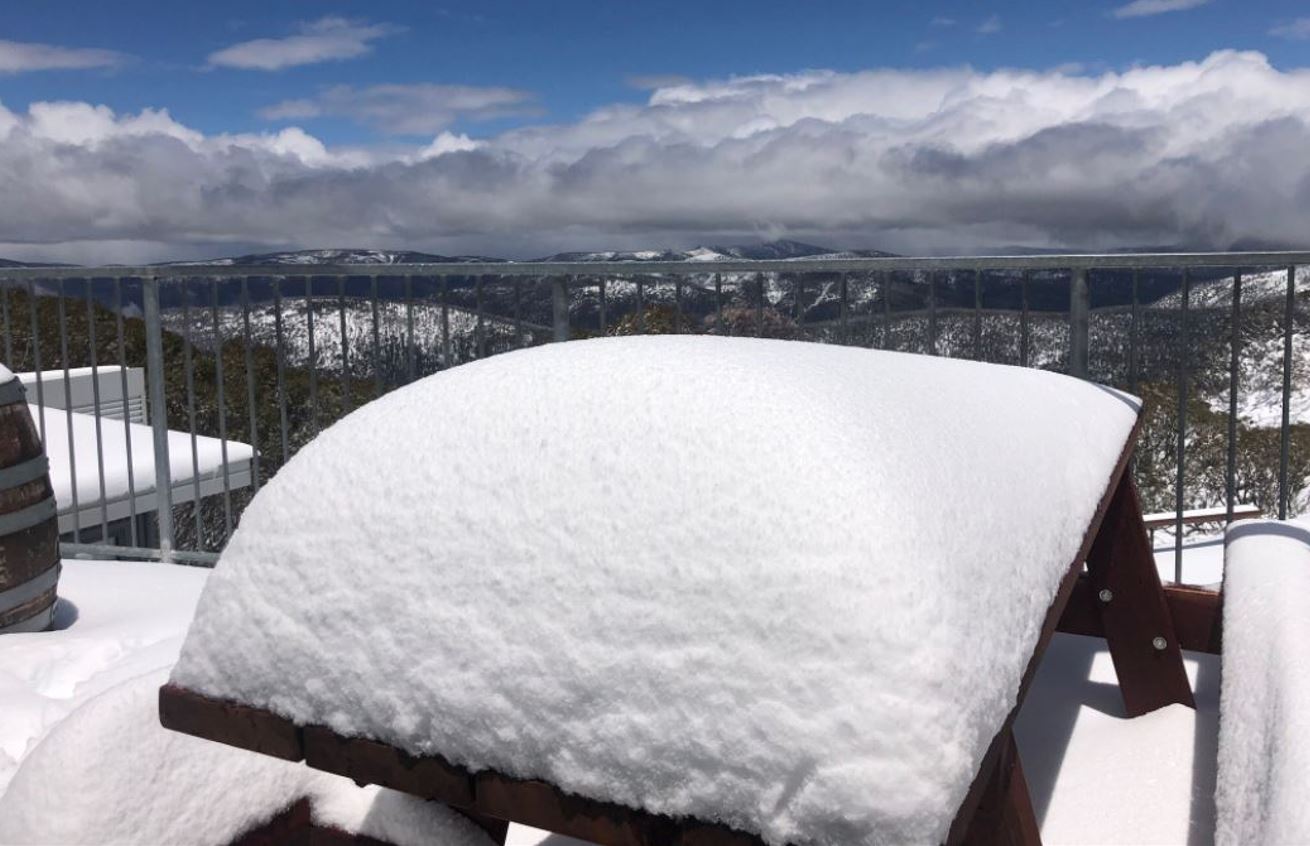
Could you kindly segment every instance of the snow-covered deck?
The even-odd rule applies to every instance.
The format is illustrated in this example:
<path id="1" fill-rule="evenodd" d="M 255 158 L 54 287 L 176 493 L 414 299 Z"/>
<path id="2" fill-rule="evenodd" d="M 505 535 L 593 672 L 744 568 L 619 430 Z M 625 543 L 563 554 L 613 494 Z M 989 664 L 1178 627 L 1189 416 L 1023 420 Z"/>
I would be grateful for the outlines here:
<path id="1" fill-rule="evenodd" d="M 1186 664 L 1197 694 L 1197 711 L 1176 705 L 1132 720 L 1124 718 L 1122 700 L 1104 640 L 1056 634 L 1018 721 L 1017 735 L 1034 804 L 1045 843 L 1205 843 L 1212 838 L 1220 660 L 1214 656 L 1187 653 Z M 154 563 L 64 561 L 56 632 L 0 637 L 0 787 L 0 798 L 20 763 L 52 728 L 83 702 L 121 682 L 173 664 L 209 571 Z M 572 841 L 516 825 L 508 842 L 517 846 L 565 846 Z"/>

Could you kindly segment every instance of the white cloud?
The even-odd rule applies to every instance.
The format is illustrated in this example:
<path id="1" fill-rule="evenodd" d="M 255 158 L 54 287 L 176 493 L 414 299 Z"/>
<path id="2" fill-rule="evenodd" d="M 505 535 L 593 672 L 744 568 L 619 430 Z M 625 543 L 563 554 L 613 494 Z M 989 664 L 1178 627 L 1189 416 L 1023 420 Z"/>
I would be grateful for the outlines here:
<path id="1" fill-rule="evenodd" d="M 1273 27 L 1269 32 L 1270 35 L 1291 40 L 1310 40 L 1310 17 L 1303 17 L 1284 24 Z"/>
<path id="2" fill-rule="evenodd" d="M 113 260 L 148 259 L 227 253 L 259 247 L 356 245 L 522 256 L 573 248 L 656 246 L 755 239 L 767 232 L 832 244 L 920 252 L 1006 246 L 1098 248 L 1158 244 L 1220 249 L 1246 239 L 1305 244 L 1310 218 L 1310 69 L 1278 69 L 1258 53 L 1226 51 L 1201 61 L 1107 72 L 940 69 L 797 73 L 687 82 L 652 91 L 644 104 L 611 104 L 573 122 L 526 127 L 479 140 L 444 131 L 427 144 L 368 150 L 337 149 L 296 128 L 260 135 L 207 135 L 177 123 L 163 110 L 120 115 L 88 104 L 36 104 L 24 113 L 0 109 L 0 173 L 7 174 L 0 229 L 11 255 L 92 261 L 101 245 Z"/>
<path id="3" fill-rule="evenodd" d="M 940 27 L 947 28 L 955 26 L 957 22 L 955 18 L 939 15 L 932 18 L 929 25 L 933 27 Z"/>
<path id="4" fill-rule="evenodd" d="M 456 134 L 443 131 L 436 136 L 432 142 L 421 150 L 419 154 L 420 159 L 434 158 L 448 153 L 473 151 L 483 145 L 465 134 Z"/>
<path id="5" fill-rule="evenodd" d="M 1115 8 L 1112 13 L 1115 18 L 1128 18 L 1150 16 L 1166 13 L 1194 9 L 1208 4 L 1212 0 L 1135 0 L 1125 5 Z"/>
<path id="6" fill-rule="evenodd" d="M 999 32 L 1003 29 L 1000 16 L 993 14 L 977 27 L 977 33 L 984 35 L 991 35 Z"/>
<path id="7" fill-rule="evenodd" d="M 478 120 L 508 115 L 530 113 L 531 96 L 528 92 L 502 87 L 426 84 L 387 84 L 360 88 L 348 85 L 335 86 L 325 89 L 313 98 L 284 101 L 259 111 L 262 117 L 272 120 L 301 120 L 327 116 L 343 117 L 396 134 L 431 134 L 444 128 L 459 118 Z"/>
<path id="8" fill-rule="evenodd" d="M 208 58 L 208 66 L 245 69 L 276 70 L 296 66 L 356 58 L 371 52 L 373 41 L 403 31 L 400 27 L 387 24 L 370 24 L 338 17 L 325 17 L 302 26 L 297 34 L 281 38 L 262 38 L 238 43 L 212 53 Z"/>
<path id="9" fill-rule="evenodd" d="M 47 70 L 61 70 L 111 68 L 123 64 L 127 58 L 124 54 L 112 50 L 91 48 L 76 48 L 37 43 L 30 43 L 0 40 L 0 74 L 7 74 Z"/>

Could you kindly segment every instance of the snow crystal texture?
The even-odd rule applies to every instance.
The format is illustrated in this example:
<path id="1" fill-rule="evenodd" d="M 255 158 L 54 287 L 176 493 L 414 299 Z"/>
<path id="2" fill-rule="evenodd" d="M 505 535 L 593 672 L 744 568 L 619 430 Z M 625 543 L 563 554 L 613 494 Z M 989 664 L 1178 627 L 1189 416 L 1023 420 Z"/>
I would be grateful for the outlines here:
<path id="1" fill-rule="evenodd" d="M 0 800 L 0 844 L 224 844 L 265 823 L 303 797 L 309 799 L 314 822 L 408 846 L 440 843 L 444 846 L 491 846 L 488 836 L 446 807 L 380 788 L 358 788 L 349 780 L 269 757 L 166 730 L 159 723 L 156 702 L 167 671 L 160 670 L 123 683 L 91 699 L 61 722 L 24 762 Z"/>
<path id="2" fill-rule="evenodd" d="M 1306 787 L 1310 782 L 1310 605 L 1310 517 L 1295 521 L 1240 521 L 1228 529 L 1224 580 L 1222 680 L 1216 808 L 1216 842 L 1224 846 L 1254 843 L 1310 843 L 1310 804 L 1306 800 Z"/>
<path id="3" fill-rule="evenodd" d="M 502 355 L 437 374 L 367 405 L 333 426 L 300 452 L 255 498 L 205 590 L 172 680 L 202 693 L 267 707 L 294 720 L 446 757 L 471 768 L 545 779 L 571 792 L 663 813 L 718 820 L 776 842 L 843 844 L 937 842 L 943 837 L 990 740 L 1010 709 L 1047 608 L 1081 541 L 1137 415 L 1137 401 L 1091 384 L 1040 371 L 824 345 L 752 339 L 645 337 L 571 342 Z"/>

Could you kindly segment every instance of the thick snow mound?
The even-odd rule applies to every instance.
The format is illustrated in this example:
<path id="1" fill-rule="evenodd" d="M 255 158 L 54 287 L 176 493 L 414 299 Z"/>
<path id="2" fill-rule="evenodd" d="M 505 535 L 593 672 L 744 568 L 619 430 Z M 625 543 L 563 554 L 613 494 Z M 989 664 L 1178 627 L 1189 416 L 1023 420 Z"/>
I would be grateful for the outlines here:
<path id="1" fill-rule="evenodd" d="M 719 820 L 779 843 L 937 842 L 942 838 L 992 736 L 1014 703 L 1021 675 L 1059 581 L 1074 557 L 1136 416 L 1137 401 L 1091 384 L 1039 371 L 831 346 L 751 339 L 644 337 L 567 343 L 502 355 L 435 375 L 359 409 L 303 449 L 254 499 L 203 595 L 172 680 L 204 694 L 252 703 L 295 719 L 520 776 L 546 779 L 569 791 L 661 812 Z"/>
<path id="2" fill-rule="evenodd" d="M 1306 803 L 1306 785 L 1310 783 L 1310 613 L 1310 517 L 1295 521 L 1240 521 L 1228 529 L 1224 580 L 1222 681 L 1216 802 L 1217 818 L 1216 841 L 1220 844 L 1274 843 L 1310 843 L 1310 803 Z"/>
<path id="3" fill-rule="evenodd" d="M 409 846 L 436 842 L 453 846 L 489 846 L 490 840 L 468 821 L 442 806 L 379 788 L 358 788 L 348 780 L 275 759 L 169 731 L 160 726 L 156 708 L 159 688 L 167 674 L 161 670 L 121 684 L 92 699 L 59 724 L 27 758 L 0 799 L 0 842 L 7 844 L 223 844 L 263 824 L 302 798 L 309 798 L 316 822 Z"/>
<path id="4" fill-rule="evenodd" d="M 209 570 L 186 566 L 165 567 L 155 562 L 62 561 L 54 630 L 0 636 L 0 794 L 21 762 L 55 724 L 92 697 L 128 679 L 173 666 Z"/>

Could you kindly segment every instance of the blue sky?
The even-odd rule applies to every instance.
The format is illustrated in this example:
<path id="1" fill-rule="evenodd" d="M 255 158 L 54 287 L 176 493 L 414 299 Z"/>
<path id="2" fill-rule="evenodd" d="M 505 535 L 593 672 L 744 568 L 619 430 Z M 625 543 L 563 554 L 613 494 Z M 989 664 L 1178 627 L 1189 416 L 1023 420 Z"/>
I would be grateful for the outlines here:
<path id="1" fill-rule="evenodd" d="M 468 2 L 275 3 L 240 0 L 218 4 L 119 1 L 111 3 L 50 1 L 25 5 L 24 15 L 6 15 L 0 37 L 10 41 L 111 50 L 123 55 L 112 68 L 0 74 L 0 101 L 13 110 L 36 100 L 79 100 L 106 104 L 120 112 L 165 106 L 179 120 L 204 132 L 256 131 L 297 122 L 328 142 L 365 142 L 393 134 L 337 117 L 268 120 L 259 111 L 288 100 L 311 96 L 325 86 L 433 83 L 508 87 L 530 96 L 512 116 L 456 120 L 452 127 L 476 135 L 527 122 L 573 120 L 606 103 L 643 100 L 648 94 L 632 83 L 644 77 L 686 76 L 694 79 L 821 68 L 847 71 L 884 66 L 915 68 L 966 63 L 983 70 L 999 67 L 1049 68 L 1074 63 L 1090 70 L 1198 59 L 1222 48 L 1256 49 L 1277 65 L 1304 65 L 1310 42 L 1272 33 L 1310 12 L 1299 0 L 1219 0 L 1176 11 L 1116 18 L 1124 3 L 1065 0 L 1003 0 L 985 5 L 969 2 L 828 2 L 803 4 L 765 0 L 725 2 Z M 387 32 L 364 40 L 365 52 L 353 58 L 328 60 L 270 71 L 206 66 L 210 54 L 251 39 L 285 39 L 324 17 L 345 17 L 361 27 L 381 27 Z"/>
<path id="2" fill-rule="evenodd" d="M 1310 248 L 1310 10 L 1303 0 L 996 0 L 992 2 L 642 2 L 261 3 L 47 2 L 0 19 L 0 195 L 18 200 L 0 204 L 0 257 L 91 262 L 158 260 L 313 247 L 372 247 L 522 257 L 579 249 L 634 249 L 752 242 L 779 237 L 921 254 L 1019 249 L 1224 248 L 1255 244 Z"/>

